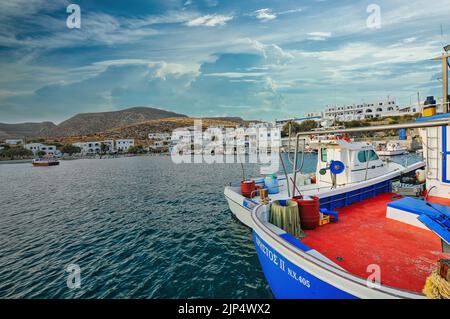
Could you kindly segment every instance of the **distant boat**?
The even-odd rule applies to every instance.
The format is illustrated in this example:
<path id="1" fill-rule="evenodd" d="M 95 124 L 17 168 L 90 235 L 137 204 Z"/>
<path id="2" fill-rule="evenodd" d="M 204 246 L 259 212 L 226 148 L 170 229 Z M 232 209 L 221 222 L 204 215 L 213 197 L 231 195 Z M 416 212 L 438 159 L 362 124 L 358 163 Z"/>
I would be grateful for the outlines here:
<path id="1" fill-rule="evenodd" d="M 402 155 L 408 153 L 408 151 L 398 143 L 388 142 L 385 149 L 383 149 L 377 150 L 378 155 L 383 156 L 391 156 Z"/>
<path id="2" fill-rule="evenodd" d="M 33 159 L 32 164 L 34 166 L 42 167 L 47 166 L 54 166 L 59 165 L 59 161 L 57 158 L 53 157 L 41 157 Z"/>

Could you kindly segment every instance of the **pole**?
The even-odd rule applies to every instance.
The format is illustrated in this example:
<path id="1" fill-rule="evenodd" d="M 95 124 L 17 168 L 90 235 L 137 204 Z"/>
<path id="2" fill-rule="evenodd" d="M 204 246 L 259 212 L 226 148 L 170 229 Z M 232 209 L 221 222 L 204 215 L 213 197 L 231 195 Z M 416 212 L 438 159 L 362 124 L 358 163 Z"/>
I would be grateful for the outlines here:
<path id="1" fill-rule="evenodd" d="M 421 111 L 419 112 L 422 113 L 422 110 L 420 106 L 420 92 L 417 92 L 417 111 Z"/>
<path id="2" fill-rule="evenodd" d="M 293 185 L 292 190 L 293 198 L 295 195 L 296 184 L 297 166 L 298 157 L 299 145 L 299 134 L 301 133 L 297 133 L 296 140 L 295 152 L 294 156 L 293 175 Z"/>
<path id="3" fill-rule="evenodd" d="M 450 111 L 448 97 L 448 66 L 447 62 L 448 56 L 449 55 L 443 54 L 442 59 L 442 75 L 443 95 L 443 113 L 447 113 Z"/>

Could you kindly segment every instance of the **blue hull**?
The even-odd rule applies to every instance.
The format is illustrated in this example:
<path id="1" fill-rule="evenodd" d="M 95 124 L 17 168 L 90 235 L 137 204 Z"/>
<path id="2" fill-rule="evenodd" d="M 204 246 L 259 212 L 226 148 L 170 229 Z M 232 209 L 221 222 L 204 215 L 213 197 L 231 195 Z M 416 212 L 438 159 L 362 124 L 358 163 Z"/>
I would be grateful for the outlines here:
<path id="1" fill-rule="evenodd" d="M 259 237 L 257 233 L 253 229 L 253 238 L 260 263 L 268 283 L 275 297 L 283 299 L 356 299 L 357 297 L 346 292 L 314 276 L 288 260 L 279 252 L 269 245 Z M 320 199 L 320 207 L 332 210 L 340 207 L 344 207 L 356 202 L 390 191 L 391 182 L 399 179 L 396 177 L 391 179 L 372 185 L 344 193 L 326 197 Z M 286 234 L 279 237 L 289 242 L 305 253 L 311 249 L 299 241 L 288 239 L 293 236 Z M 413 171 L 404 175 L 413 175 Z"/>
<path id="2" fill-rule="evenodd" d="M 285 258 L 278 252 L 270 246 L 264 241 L 253 230 L 253 238 L 260 263 L 267 281 L 275 297 L 279 299 L 355 299 L 356 297 L 341 290 L 319 279 L 313 275 L 305 271 Z"/>

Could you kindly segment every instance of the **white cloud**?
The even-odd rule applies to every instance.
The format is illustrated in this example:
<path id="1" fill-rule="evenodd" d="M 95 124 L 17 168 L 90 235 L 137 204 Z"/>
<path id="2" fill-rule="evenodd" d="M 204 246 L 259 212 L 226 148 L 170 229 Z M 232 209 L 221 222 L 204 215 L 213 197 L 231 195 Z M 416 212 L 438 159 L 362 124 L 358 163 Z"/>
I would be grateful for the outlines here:
<path id="1" fill-rule="evenodd" d="M 74 69 L 71 71 L 76 72 L 85 71 L 93 75 L 104 72 L 108 67 L 113 66 L 141 65 L 145 67 L 151 68 L 155 70 L 154 75 L 156 77 L 163 79 L 168 75 L 179 76 L 189 74 L 196 76 L 199 74 L 199 69 L 200 65 L 196 63 L 171 63 L 164 61 L 158 61 L 142 59 L 119 59 L 115 60 L 107 60 L 96 62 L 88 66 L 80 68 Z"/>
<path id="2" fill-rule="evenodd" d="M 354 60 L 368 55 L 374 52 L 375 48 L 371 45 L 366 43 L 352 43 L 341 47 L 336 50 L 330 51 L 298 51 L 297 54 L 304 57 L 312 57 L 316 58 L 320 60 L 334 61 L 345 62 L 349 62 Z"/>
<path id="3" fill-rule="evenodd" d="M 277 14 L 273 12 L 270 8 L 265 8 L 254 11 L 254 15 L 255 15 L 257 19 L 264 21 L 269 21 L 277 18 Z"/>
<path id="4" fill-rule="evenodd" d="M 416 41 L 418 39 L 415 37 L 409 37 L 411 38 L 407 38 L 402 41 L 405 43 L 411 43 Z"/>
<path id="5" fill-rule="evenodd" d="M 235 42 L 239 44 L 244 44 L 245 46 L 249 46 L 251 50 L 255 51 L 263 56 L 268 64 L 284 64 L 290 62 L 295 57 L 290 53 L 285 51 L 276 44 L 265 44 L 259 41 L 248 38 L 240 39 Z"/>
<path id="6" fill-rule="evenodd" d="M 304 11 L 300 8 L 296 8 L 298 9 L 294 9 L 278 12 L 278 15 L 281 15 L 294 13 L 298 13 Z"/>
<path id="7" fill-rule="evenodd" d="M 224 72 L 220 73 L 209 73 L 204 75 L 207 76 L 218 77 L 235 78 L 256 77 L 259 77 L 265 75 L 265 73 L 258 73 L 234 72 Z"/>
<path id="8" fill-rule="evenodd" d="M 200 15 L 194 11 L 169 11 L 164 14 L 160 15 L 150 15 L 142 19 L 131 20 L 129 21 L 134 22 L 133 25 L 137 27 L 142 26 L 158 24 L 167 24 L 184 23 L 196 18 Z"/>
<path id="9" fill-rule="evenodd" d="M 300 8 L 298 8 L 284 11 L 276 12 L 269 8 L 263 8 L 253 12 L 250 16 L 254 16 L 259 20 L 263 22 L 274 20 L 279 16 L 289 14 L 301 12 L 303 10 Z"/>
<path id="10" fill-rule="evenodd" d="M 207 15 L 196 18 L 187 22 L 186 25 L 191 27 L 198 26 L 205 26 L 212 27 L 217 26 L 224 25 L 229 21 L 233 19 L 233 16 L 221 15 L 213 14 L 215 15 Z"/>
<path id="11" fill-rule="evenodd" d="M 310 40 L 320 41 L 323 41 L 332 36 L 331 32 L 311 32 L 306 35 L 310 36 L 307 38 Z"/>

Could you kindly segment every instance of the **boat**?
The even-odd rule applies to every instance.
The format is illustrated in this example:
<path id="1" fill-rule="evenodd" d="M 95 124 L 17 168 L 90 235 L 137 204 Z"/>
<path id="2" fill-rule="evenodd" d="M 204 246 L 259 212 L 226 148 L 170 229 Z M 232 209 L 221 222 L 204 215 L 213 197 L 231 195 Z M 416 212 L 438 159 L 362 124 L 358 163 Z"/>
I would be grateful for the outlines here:
<path id="1" fill-rule="evenodd" d="M 32 164 L 33 166 L 40 167 L 51 166 L 55 166 L 60 164 L 58 159 L 54 157 L 40 157 L 33 159 Z"/>
<path id="2" fill-rule="evenodd" d="M 443 114 L 431 115 L 424 114 L 416 122 L 324 131 L 322 134 L 351 134 L 405 129 L 418 129 L 423 142 L 427 147 L 422 150 L 427 170 L 417 170 L 418 167 L 398 167 L 393 170 L 388 166 L 382 166 L 375 151 L 373 166 L 370 161 L 364 168 L 357 155 L 363 150 L 370 150 L 370 155 L 366 158 L 372 159 L 372 148 L 358 144 L 346 144 L 338 140 L 335 145 L 320 146 L 319 153 L 317 182 L 319 186 L 324 178 L 324 188 L 313 186 L 297 188 L 298 162 L 294 159 L 292 176 L 286 175 L 287 183 L 279 183 L 288 189 L 260 202 L 254 198 L 244 198 L 241 205 L 238 189 L 230 186 L 225 192 L 233 212 L 239 219 L 252 228 L 252 238 L 263 273 L 275 298 L 309 299 L 450 299 L 450 105 L 447 101 L 448 89 L 444 84 Z M 309 132 L 296 133 L 296 155 L 301 137 L 309 136 Z M 446 74 L 448 54 L 443 54 L 440 58 Z M 245 206 L 251 211 L 249 220 L 241 206 Z M 308 229 L 301 219 L 305 217 L 306 222 L 315 226 Z M 312 213 L 318 217 L 317 222 L 311 218 Z M 309 200 L 316 205 L 305 206 Z M 418 187 L 423 190 L 419 194 L 415 193 Z M 360 171 L 367 177 L 362 181 Z M 416 177 L 402 176 L 411 173 Z M 325 187 L 331 180 L 332 186 Z M 325 169 L 321 164 L 325 160 Z"/>
<path id="3" fill-rule="evenodd" d="M 277 176 L 279 193 L 269 194 L 271 200 L 290 198 L 289 188 L 296 174 L 296 190 L 306 196 L 317 196 L 323 201 L 332 201 L 351 192 L 362 190 L 369 193 L 370 190 L 376 190 L 382 187 L 387 187 L 390 181 L 397 179 L 402 175 L 415 174 L 416 170 L 424 167 L 426 162 L 420 162 L 407 166 L 392 162 L 383 162 L 376 153 L 372 144 L 364 142 L 354 142 L 347 139 L 329 139 L 318 142 L 318 162 L 315 175 L 311 176 L 307 174 L 294 173 Z M 252 229 L 254 224 L 251 218 L 251 210 L 261 202 L 261 198 L 254 196 L 250 198 L 243 195 L 239 183 L 232 184 L 224 188 L 224 194 L 230 209 L 237 219 Z M 344 173 L 339 175 L 333 184 L 333 175 L 330 171 L 330 166 L 338 161 L 345 166 Z M 254 178 L 255 185 L 264 188 L 264 177 Z M 257 195 L 256 191 L 250 195 Z M 303 152 L 297 152 L 304 156 Z"/>
<path id="4" fill-rule="evenodd" d="M 377 150 L 377 154 L 381 156 L 393 156 L 402 155 L 408 153 L 407 149 L 401 146 L 399 143 L 395 142 L 388 142 L 385 147 L 386 148 Z"/>
<path id="5" fill-rule="evenodd" d="M 251 219 L 253 227 L 253 240 L 263 272 L 273 293 L 276 298 L 315 298 L 319 299 L 364 298 L 404 298 L 421 299 L 427 297 L 433 298 L 431 286 L 435 277 L 440 278 L 445 268 L 446 284 L 450 288 L 450 274 L 448 267 L 450 260 L 450 183 L 449 173 L 450 147 L 448 143 L 450 139 L 450 112 L 440 118 L 422 119 L 417 123 L 399 125 L 398 128 L 408 128 L 421 127 L 422 140 L 434 141 L 434 145 L 428 144 L 432 149 L 424 149 L 424 156 L 429 166 L 426 177 L 425 185 L 427 193 L 425 198 L 404 197 L 398 200 L 392 192 L 394 180 L 385 179 L 386 183 L 376 188 L 360 189 L 347 191 L 329 200 L 320 199 L 320 210 L 333 216 L 338 216 L 338 221 L 304 231 L 305 237 L 297 238 L 268 221 L 267 214 L 274 202 L 257 204 L 252 210 Z M 360 128 L 347 130 L 359 132 Z M 397 126 L 388 126 L 379 130 L 391 128 Z"/>

